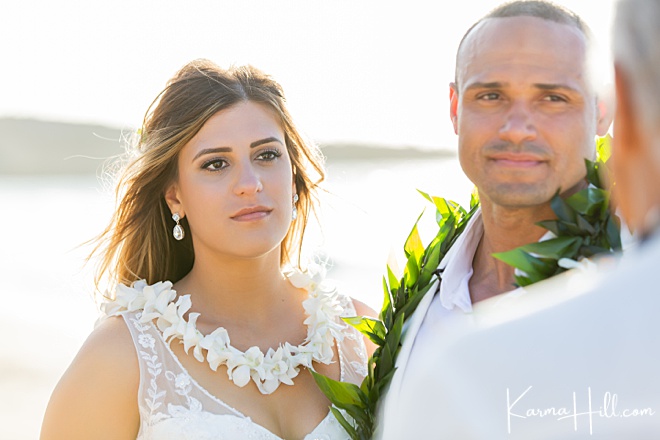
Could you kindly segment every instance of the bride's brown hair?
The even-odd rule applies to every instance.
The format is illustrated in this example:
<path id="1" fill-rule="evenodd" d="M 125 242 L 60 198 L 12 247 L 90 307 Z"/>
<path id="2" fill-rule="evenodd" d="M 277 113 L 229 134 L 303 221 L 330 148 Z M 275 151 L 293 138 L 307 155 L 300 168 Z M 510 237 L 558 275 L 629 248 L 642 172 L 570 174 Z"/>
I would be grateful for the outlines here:
<path id="1" fill-rule="evenodd" d="M 127 163 L 119 175 L 115 194 L 117 207 L 107 228 L 97 239 L 91 257 L 100 257 L 95 280 L 98 289 L 102 280 L 110 281 L 111 286 L 117 283 L 130 284 L 140 278 L 152 283 L 162 280 L 178 281 L 192 269 L 194 254 L 190 233 L 181 241 L 176 241 L 172 235 L 173 222 L 164 198 L 165 189 L 177 178 L 177 159 L 180 151 L 215 113 L 246 101 L 258 103 L 272 110 L 283 128 L 286 146 L 292 163 L 295 186 L 299 199 L 297 204 L 298 216 L 293 222 L 281 245 L 280 261 L 282 265 L 300 257 L 302 236 L 315 203 L 317 186 L 324 178 L 322 157 L 315 145 L 305 140 L 295 125 L 285 105 L 282 87 L 270 77 L 254 67 L 244 66 L 224 69 L 207 60 L 196 60 L 186 65 L 174 75 L 147 110 L 142 127 L 138 132 Z M 185 218 L 180 223 L 187 230 L 188 224 Z"/>

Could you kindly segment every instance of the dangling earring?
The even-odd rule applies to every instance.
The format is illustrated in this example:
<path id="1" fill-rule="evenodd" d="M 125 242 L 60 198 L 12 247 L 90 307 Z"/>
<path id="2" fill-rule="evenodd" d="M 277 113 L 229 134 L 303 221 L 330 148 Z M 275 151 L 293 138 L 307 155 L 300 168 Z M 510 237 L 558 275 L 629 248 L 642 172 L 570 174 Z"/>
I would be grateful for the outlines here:
<path id="1" fill-rule="evenodd" d="M 299 198 L 296 192 L 293 197 L 292 219 L 293 220 L 295 220 L 297 217 L 297 209 L 296 204 L 299 199 Z"/>
<path id="2" fill-rule="evenodd" d="M 181 218 L 180 217 L 178 213 L 173 213 L 172 218 L 176 223 L 175 227 L 173 229 L 173 234 L 174 238 L 178 241 L 182 240 L 184 238 L 185 234 L 183 227 L 181 226 L 179 222 Z"/>

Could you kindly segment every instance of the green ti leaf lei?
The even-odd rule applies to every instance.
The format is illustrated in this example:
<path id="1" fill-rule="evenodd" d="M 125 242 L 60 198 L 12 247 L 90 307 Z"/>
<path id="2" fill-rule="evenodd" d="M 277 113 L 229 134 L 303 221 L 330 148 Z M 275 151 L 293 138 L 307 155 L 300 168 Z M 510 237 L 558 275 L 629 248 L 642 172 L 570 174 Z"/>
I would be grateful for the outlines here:
<path id="1" fill-rule="evenodd" d="M 312 371 L 317 384 L 332 403 L 331 411 L 353 440 L 367 440 L 373 436 L 378 402 L 394 375 L 396 359 L 401 345 L 401 334 L 404 322 L 410 317 L 437 277 L 437 266 L 463 231 L 480 204 L 476 192 L 472 194 L 469 211 L 452 201 L 419 192 L 435 205 L 439 232 L 425 249 L 417 229 L 421 214 L 403 246 L 407 260 L 402 279 L 397 278 L 389 266 L 383 280 L 384 302 L 378 319 L 366 317 L 353 317 L 344 319 L 378 346 L 368 364 L 368 373 L 360 386 L 333 380 Z M 529 244 L 504 253 L 493 256 L 523 272 L 515 277 L 518 286 L 525 286 L 548 278 L 567 270 L 558 263 L 562 259 L 578 260 L 603 253 L 612 253 L 621 250 L 620 223 L 617 217 L 610 212 L 610 192 L 602 184 L 610 181 L 606 163 L 610 155 L 610 136 L 597 140 L 597 162 L 586 161 L 588 187 L 563 200 L 556 194 L 551 201 L 551 206 L 558 219 L 537 223 L 557 236 L 546 241 Z M 350 416 L 352 424 L 338 408 Z"/>

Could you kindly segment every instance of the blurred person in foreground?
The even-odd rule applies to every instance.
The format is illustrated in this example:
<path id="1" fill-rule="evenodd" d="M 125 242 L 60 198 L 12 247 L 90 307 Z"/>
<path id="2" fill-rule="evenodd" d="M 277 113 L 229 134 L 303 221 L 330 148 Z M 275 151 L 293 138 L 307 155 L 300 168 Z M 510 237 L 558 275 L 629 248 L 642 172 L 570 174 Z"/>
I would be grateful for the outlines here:
<path id="1" fill-rule="evenodd" d="M 305 272 L 300 267 L 301 238 L 315 200 L 314 193 L 324 174 L 318 151 L 301 136 L 286 108 L 282 88 L 268 76 L 251 66 L 223 69 L 204 59 L 188 63 L 172 78 L 147 113 L 137 144 L 119 181 L 117 209 L 95 252 L 101 260 L 99 278 L 116 287 L 116 293 L 101 306 L 104 315 L 54 390 L 42 426 L 41 439 L 289 439 L 316 438 L 348 439 L 347 433 L 328 409 L 328 402 L 307 370 L 311 368 L 337 380 L 359 383 L 366 373 L 367 349 L 361 336 L 340 317 L 374 313 L 364 305 L 336 291 L 322 280 L 322 272 L 311 264 Z"/>
<path id="2" fill-rule="evenodd" d="M 435 352 L 427 351 L 418 360 L 417 375 L 406 382 L 407 391 L 399 406 L 389 437 L 473 439 L 656 439 L 660 434 L 660 294 L 656 273 L 660 259 L 660 26 L 660 0 L 621 0 L 617 5 L 613 39 L 617 103 L 614 126 L 613 165 L 616 199 L 624 218 L 640 239 L 639 245 L 625 254 L 611 273 L 566 274 L 528 288 L 526 293 L 507 314 L 491 299 L 479 315 L 480 325 L 445 343 L 438 341 Z M 554 304 L 551 298 L 563 290 L 571 290 L 575 296 Z"/>

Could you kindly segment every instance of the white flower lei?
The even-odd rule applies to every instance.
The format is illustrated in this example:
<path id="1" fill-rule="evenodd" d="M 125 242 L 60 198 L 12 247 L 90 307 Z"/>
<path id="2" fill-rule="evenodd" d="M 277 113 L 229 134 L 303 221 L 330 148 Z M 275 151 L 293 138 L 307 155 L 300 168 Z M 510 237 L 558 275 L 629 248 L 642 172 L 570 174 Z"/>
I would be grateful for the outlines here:
<path id="1" fill-rule="evenodd" d="M 342 340 L 345 325 L 338 318 L 344 310 L 335 288 L 323 282 L 324 271 L 318 266 L 312 266 L 305 273 L 295 270 L 285 273 L 288 279 L 294 286 L 308 290 L 308 297 L 302 303 L 307 316 L 304 322 L 307 327 L 307 336 L 301 345 L 294 346 L 286 342 L 275 350 L 271 348 L 264 354 L 256 345 L 243 352 L 231 346 L 228 332 L 222 326 L 206 336 L 195 327 L 200 313 L 191 313 L 185 318 L 192 305 L 190 295 L 177 296 L 171 282 L 167 281 L 149 285 L 143 280 L 136 281 L 131 287 L 121 284 L 117 286 L 115 299 L 101 304 L 101 310 L 106 317 L 119 315 L 124 312 L 142 311 L 139 321 L 143 323 L 153 322 L 162 333 L 164 339 L 168 344 L 174 339 L 179 339 L 187 354 L 192 348 L 194 357 L 201 362 L 207 361 L 211 369 L 215 371 L 221 365 L 226 365 L 228 377 L 239 387 L 245 386 L 252 379 L 262 394 L 271 394 L 282 384 L 293 385 L 293 378 L 297 376 L 301 365 L 313 370 L 312 361 L 328 364 L 332 361 L 334 340 Z"/>

